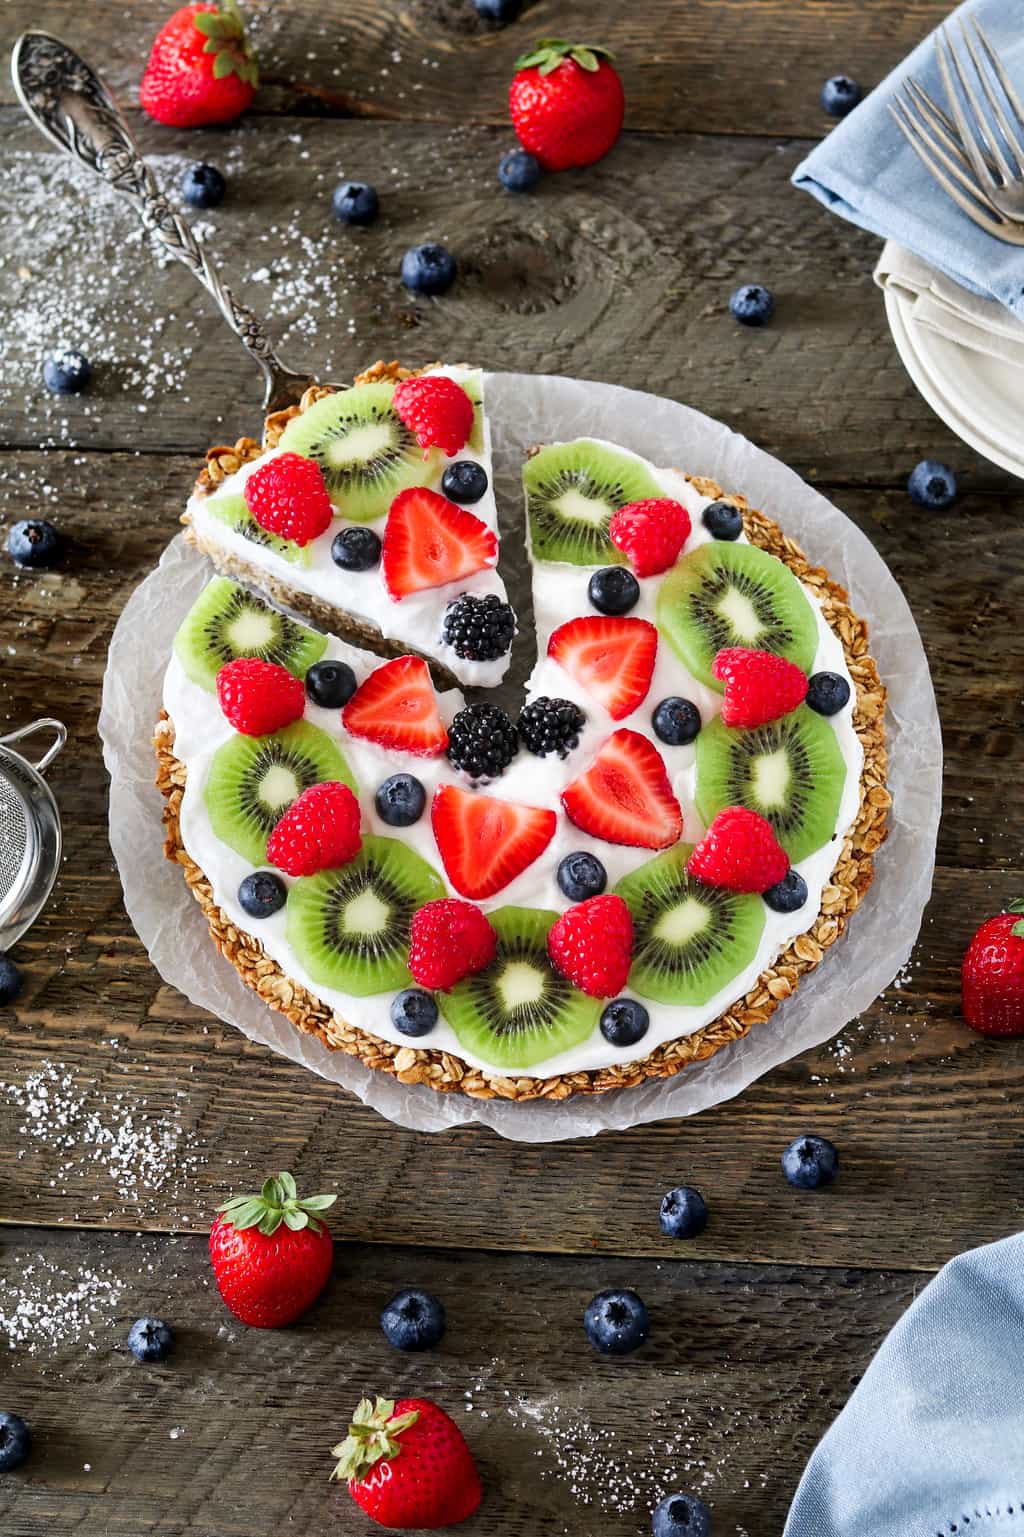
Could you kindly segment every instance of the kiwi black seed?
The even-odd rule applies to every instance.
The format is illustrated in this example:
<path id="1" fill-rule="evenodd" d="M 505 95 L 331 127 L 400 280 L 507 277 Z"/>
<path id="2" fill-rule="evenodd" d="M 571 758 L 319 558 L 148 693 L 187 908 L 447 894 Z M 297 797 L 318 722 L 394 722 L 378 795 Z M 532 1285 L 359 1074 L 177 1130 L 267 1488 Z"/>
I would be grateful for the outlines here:
<path id="1" fill-rule="evenodd" d="M 255 866 L 267 862 L 267 839 L 280 818 L 300 793 L 318 783 L 329 781 L 342 782 L 355 792 L 356 786 L 341 749 L 329 735 L 306 721 L 298 721 L 274 734 L 261 737 L 234 735 L 218 749 L 211 760 L 203 794 L 212 829 L 216 836 Z"/>
<path id="2" fill-rule="evenodd" d="M 596 440 L 582 439 L 567 443 L 550 445 L 539 450 L 527 462 L 522 471 L 531 549 L 534 559 L 600 566 L 623 563 L 624 557 L 609 540 L 608 529 L 613 512 L 630 502 L 662 496 L 661 490 L 643 463 Z"/>
<path id="3" fill-rule="evenodd" d="M 179 628 L 174 641 L 175 653 L 190 679 L 210 691 L 215 691 L 217 672 L 223 664 L 240 657 L 256 657 L 281 665 L 300 678 L 325 652 L 327 639 L 283 614 L 241 586 L 225 578 L 216 578 L 207 585 Z"/>

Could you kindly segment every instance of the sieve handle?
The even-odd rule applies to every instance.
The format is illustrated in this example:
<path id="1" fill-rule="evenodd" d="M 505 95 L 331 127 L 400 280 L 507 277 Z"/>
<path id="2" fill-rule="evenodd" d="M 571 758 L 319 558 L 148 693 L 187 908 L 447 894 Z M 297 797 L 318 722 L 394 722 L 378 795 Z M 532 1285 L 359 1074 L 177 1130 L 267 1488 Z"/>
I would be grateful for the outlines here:
<path id="1" fill-rule="evenodd" d="M 40 759 L 33 765 L 39 774 L 45 772 L 67 741 L 67 730 L 63 724 L 52 718 L 43 718 L 0 738 L 0 745 L 8 745 L 22 740 L 42 730 L 53 731 L 55 739 Z"/>

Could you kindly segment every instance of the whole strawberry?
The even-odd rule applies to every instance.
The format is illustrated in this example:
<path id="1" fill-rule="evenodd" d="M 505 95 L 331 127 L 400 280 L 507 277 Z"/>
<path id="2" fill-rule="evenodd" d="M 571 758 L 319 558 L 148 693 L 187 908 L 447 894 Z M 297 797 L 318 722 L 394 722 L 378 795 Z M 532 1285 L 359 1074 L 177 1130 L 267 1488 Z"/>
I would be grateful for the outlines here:
<path id="1" fill-rule="evenodd" d="M 554 966 L 586 995 L 599 998 L 614 997 L 626 984 L 631 962 L 633 939 L 632 919 L 626 903 L 617 895 L 605 894 L 589 898 L 568 909 L 552 926 L 547 939 L 548 955 Z"/>
<path id="2" fill-rule="evenodd" d="M 535 49 L 518 59 L 509 95 L 510 110 L 515 131 L 524 148 L 534 154 L 546 172 L 590 165 L 603 157 L 616 142 L 622 127 L 625 105 L 622 84 L 607 49 L 587 44 L 572 44 L 560 39 L 541 39 Z"/>
<path id="3" fill-rule="evenodd" d="M 157 34 L 140 86 L 140 104 L 151 117 L 168 126 L 187 128 L 232 121 L 251 105 L 258 82 L 257 64 L 248 45 L 236 0 L 224 0 L 221 6 L 205 2 L 187 5 L 175 12 Z"/>
<path id="4" fill-rule="evenodd" d="M 338 1460 L 331 1478 L 347 1479 L 350 1496 L 375 1522 L 396 1530 L 433 1530 L 462 1523 L 478 1509 L 482 1498 L 481 1482 L 471 1454 L 459 1428 L 447 1414 L 430 1400 L 416 1398 L 393 1400 L 377 1397 L 375 1403 L 362 1398 L 355 1412 L 346 1439 L 331 1451 Z"/>
<path id="5" fill-rule="evenodd" d="M 962 1006 L 965 1019 L 972 1028 L 981 1034 L 998 1037 L 1024 1036 L 1024 916 L 1024 900 L 1009 903 L 1005 912 L 984 922 L 975 933 L 965 954 L 962 969 Z"/>
<path id="6" fill-rule="evenodd" d="M 210 1232 L 209 1250 L 217 1287 L 228 1308 L 246 1325 L 262 1328 L 285 1327 L 305 1313 L 322 1291 L 331 1270 L 334 1241 L 319 1216 L 338 1199 L 334 1194 L 299 1198 L 293 1176 L 285 1171 L 267 1180 L 258 1196 L 237 1196 L 224 1205 Z"/>

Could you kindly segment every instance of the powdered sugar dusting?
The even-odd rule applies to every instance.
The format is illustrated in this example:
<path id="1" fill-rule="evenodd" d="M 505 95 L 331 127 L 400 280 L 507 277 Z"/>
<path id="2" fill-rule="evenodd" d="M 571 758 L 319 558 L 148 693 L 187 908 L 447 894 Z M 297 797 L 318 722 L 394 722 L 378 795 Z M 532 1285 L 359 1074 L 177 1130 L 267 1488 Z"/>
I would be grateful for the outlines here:
<path id="1" fill-rule="evenodd" d="M 114 1272 L 102 1265 L 77 1267 L 73 1273 L 41 1254 L 28 1260 L 0 1291 L 0 1335 L 6 1338 L 9 1348 L 31 1355 L 52 1353 L 68 1342 L 75 1341 L 88 1350 L 97 1350 L 97 1334 L 103 1322 L 109 1321 L 125 1287 Z"/>

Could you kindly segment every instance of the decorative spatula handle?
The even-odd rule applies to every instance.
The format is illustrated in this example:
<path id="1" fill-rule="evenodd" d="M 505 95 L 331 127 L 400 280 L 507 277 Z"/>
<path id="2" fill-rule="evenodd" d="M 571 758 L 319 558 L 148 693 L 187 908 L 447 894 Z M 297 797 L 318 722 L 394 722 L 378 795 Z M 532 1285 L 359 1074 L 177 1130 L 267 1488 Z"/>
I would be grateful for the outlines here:
<path id="1" fill-rule="evenodd" d="M 64 41 L 44 32 L 25 32 L 16 44 L 12 56 L 13 83 L 21 104 L 38 129 L 67 153 L 80 161 L 134 205 L 144 227 L 162 249 L 184 264 L 215 300 L 225 320 L 263 373 L 266 385 L 264 405 L 273 406 L 297 398 L 294 381 L 306 382 L 283 365 L 273 349 L 263 324 L 249 308 L 237 300 L 219 277 L 207 252 L 198 243 L 188 225 L 161 193 L 117 105 L 95 72 Z"/>

